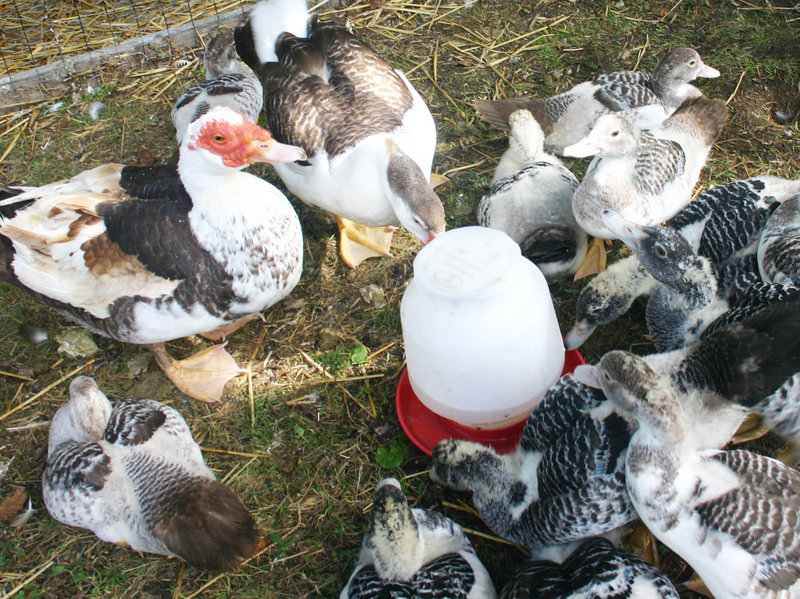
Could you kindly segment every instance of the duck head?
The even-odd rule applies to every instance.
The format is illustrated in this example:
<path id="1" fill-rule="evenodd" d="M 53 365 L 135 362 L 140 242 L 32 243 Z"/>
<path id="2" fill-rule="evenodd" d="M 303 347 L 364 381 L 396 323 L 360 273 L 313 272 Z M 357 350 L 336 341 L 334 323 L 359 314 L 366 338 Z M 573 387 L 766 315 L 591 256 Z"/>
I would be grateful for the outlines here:
<path id="1" fill-rule="evenodd" d="M 201 154 L 212 164 L 216 164 L 226 168 L 240 169 L 257 162 L 284 163 L 305 160 L 306 154 L 302 148 L 277 142 L 269 131 L 246 120 L 241 113 L 226 107 L 215 107 L 190 125 L 181 147 L 181 155 Z"/>

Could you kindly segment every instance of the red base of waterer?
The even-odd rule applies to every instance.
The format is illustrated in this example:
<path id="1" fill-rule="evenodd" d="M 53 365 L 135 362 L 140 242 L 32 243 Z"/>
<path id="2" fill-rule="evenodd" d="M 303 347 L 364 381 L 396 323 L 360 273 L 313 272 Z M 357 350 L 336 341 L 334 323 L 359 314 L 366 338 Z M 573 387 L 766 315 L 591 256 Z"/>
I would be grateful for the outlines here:
<path id="1" fill-rule="evenodd" d="M 410 440 L 429 456 L 438 441 L 449 438 L 475 441 L 492 447 L 501 454 L 508 453 L 516 449 L 524 427 L 526 419 L 507 427 L 487 430 L 469 428 L 439 415 L 428 409 L 415 394 L 409 382 L 407 371 L 404 368 L 396 392 L 396 409 L 400 423 Z M 578 350 L 565 351 L 565 362 L 562 374 L 571 373 L 577 365 L 585 363 Z"/>

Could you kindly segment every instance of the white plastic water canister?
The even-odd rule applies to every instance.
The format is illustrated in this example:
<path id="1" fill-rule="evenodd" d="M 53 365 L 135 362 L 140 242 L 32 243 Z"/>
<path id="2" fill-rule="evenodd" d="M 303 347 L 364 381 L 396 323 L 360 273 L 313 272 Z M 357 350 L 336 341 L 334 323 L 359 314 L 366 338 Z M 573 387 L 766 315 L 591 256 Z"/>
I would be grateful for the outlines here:
<path id="1" fill-rule="evenodd" d="M 401 301 L 401 319 L 409 381 L 414 393 L 427 408 L 441 416 L 472 428 L 498 428 L 510 425 L 527 417 L 562 372 L 566 353 L 546 280 L 538 268 L 522 256 L 518 245 L 504 232 L 475 226 L 452 229 L 439 236 L 420 250 L 414 262 L 414 274 Z"/>

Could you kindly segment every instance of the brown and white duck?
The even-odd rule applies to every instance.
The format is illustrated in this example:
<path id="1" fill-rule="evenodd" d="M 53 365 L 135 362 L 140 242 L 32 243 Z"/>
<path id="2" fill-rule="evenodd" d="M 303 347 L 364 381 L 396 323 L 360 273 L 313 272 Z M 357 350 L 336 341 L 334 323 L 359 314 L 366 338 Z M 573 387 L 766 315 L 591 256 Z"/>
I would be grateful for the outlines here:
<path id="1" fill-rule="evenodd" d="M 178 363 L 165 351 L 165 341 L 233 326 L 251 318 L 286 296 L 298 282 L 302 267 L 302 233 L 298 217 L 285 196 L 264 180 L 240 170 L 252 163 L 303 160 L 303 150 L 276 142 L 269 132 L 245 120 L 240 113 L 219 106 L 191 124 L 181 147 L 177 181 L 171 169 L 162 181 L 162 170 L 109 164 L 83 172 L 68 180 L 24 190 L 0 203 L 1 276 L 94 332 L 122 341 L 149 346 L 165 373 L 183 393 L 204 401 L 217 401 L 227 380 L 241 371 L 220 344 Z"/>
<path id="2" fill-rule="evenodd" d="M 599 75 L 594 80 L 581 83 L 569 90 L 546 99 L 523 97 L 495 100 L 477 100 L 472 103 L 481 117 L 495 127 L 509 129 L 509 115 L 516 109 L 528 109 L 540 124 L 546 134 L 545 145 L 547 150 L 560 155 L 565 147 L 578 141 L 587 135 L 601 114 L 619 113 L 639 128 L 656 126 L 669 116 L 686 100 L 702 96 L 702 92 L 689 83 L 699 77 L 712 78 L 720 76 L 719 71 L 706 65 L 695 50 L 688 48 L 679 48 L 666 53 L 651 73 L 636 71 L 622 71 Z"/>
<path id="3" fill-rule="evenodd" d="M 258 3 L 245 23 L 235 31 L 236 48 L 241 58 L 257 73 L 264 89 L 264 102 L 269 128 L 281 142 L 303 147 L 308 159 L 275 167 L 288 189 L 302 201 L 335 214 L 339 223 L 341 256 L 352 268 L 368 257 L 388 255 L 392 233 L 398 222 L 425 244 L 445 229 L 444 208 L 430 186 L 431 166 L 436 143 L 436 127 L 426 103 L 405 76 L 343 27 L 315 18 L 305 28 L 308 15 L 305 0 L 275 0 Z"/>
<path id="4" fill-rule="evenodd" d="M 70 400 L 56 411 L 50 426 L 47 463 L 42 478 L 44 503 L 52 517 L 65 524 L 90 530 L 102 540 L 127 546 L 137 551 L 176 556 L 196 567 L 218 570 L 233 570 L 257 549 L 258 535 L 253 519 L 241 501 L 229 487 L 219 482 L 206 464 L 186 422 L 176 410 L 155 400 L 122 400 L 112 404 L 91 377 L 80 376 L 70 384 Z"/>
<path id="5" fill-rule="evenodd" d="M 659 126 L 651 129 L 638 129 L 619 114 L 607 114 L 598 118 L 591 132 L 579 142 L 564 148 L 564 155 L 575 157 L 595 156 L 572 199 L 572 208 L 578 224 L 595 239 L 582 266 L 576 274 L 576 279 L 601 271 L 606 267 L 606 255 L 602 240 L 615 238 L 601 217 L 603 209 L 611 209 L 640 226 L 656 225 L 670 219 L 691 201 L 693 188 L 705 164 L 712 145 L 720 134 L 727 120 L 727 109 L 723 102 L 700 97 L 686 102 Z"/>

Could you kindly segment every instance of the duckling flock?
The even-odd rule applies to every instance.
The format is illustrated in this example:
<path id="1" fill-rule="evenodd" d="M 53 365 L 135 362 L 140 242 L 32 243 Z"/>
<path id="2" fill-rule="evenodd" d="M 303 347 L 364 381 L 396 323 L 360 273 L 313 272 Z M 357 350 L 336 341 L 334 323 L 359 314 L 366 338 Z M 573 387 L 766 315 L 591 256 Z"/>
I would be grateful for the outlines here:
<path id="1" fill-rule="evenodd" d="M 505 231 L 551 280 L 595 274 L 578 296 L 576 322 L 564 341 L 568 349 L 578 348 L 597 328 L 625 314 L 636 298 L 647 297 L 646 323 L 658 352 L 644 357 L 617 350 L 555 382 L 526 422 L 517 450 L 504 455 L 478 442 L 446 439 L 434 447 L 430 477 L 471 495 L 476 511 L 495 534 L 530 550 L 531 556 L 500 591 L 499 597 L 677 598 L 678 592 L 657 568 L 619 548 L 621 536 L 638 518 L 660 541 L 689 563 L 715 598 L 800 598 L 800 473 L 780 461 L 742 450 L 723 450 L 751 412 L 791 445 L 800 443 L 800 181 L 763 175 L 718 186 L 691 199 L 692 190 L 728 115 L 724 103 L 706 98 L 690 81 L 720 75 L 690 48 L 669 51 L 652 73 L 608 73 L 549 99 L 480 100 L 474 106 L 488 123 L 509 131 L 509 146 L 477 211 L 480 224 Z M 308 15 L 305 0 L 275 0 L 259 3 L 241 26 L 212 40 L 205 55 L 206 78 L 177 98 L 172 115 L 179 147 L 177 164 L 149 168 L 108 164 L 39 188 L 5 187 L 0 191 L 1 275 L 70 319 L 101 335 L 148 347 L 176 388 L 201 401 L 218 402 L 226 382 L 241 371 L 220 344 L 179 362 L 166 353 L 164 342 L 197 333 L 219 340 L 292 292 L 302 273 L 303 237 L 297 213 L 279 189 L 241 170 L 254 162 L 270 162 L 292 195 L 335 214 L 340 224 L 340 253 L 348 266 L 389 252 L 392 232 L 399 223 L 426 244 L 444 231 L 444 208 L 430 185 L 437 130 L 429 109 L 409 81 L 345 28 Z M 212 474 L 180 413 L 154 400 L 109 401 L 91 378 L 78 376 L 70 385 L 70 400 L 53 415 L 41 493 L 53 518 L 134 550 L 175 556 L 196 567 L 232 571 L 258 550 L 260 533 L 242 501 Z M 459 524 L 434 511 L 410 507 L 398 480 L 380 481 L 357 564 L 340 597 L 394 597 L 491 598 L 499 595 Z M 604 239 L 621 239 L 633 254 L 606 267 Z M 580 183 L 557 156 L 594 157 Z M 269 131 L 254 124 L 265 107 Z"/>

